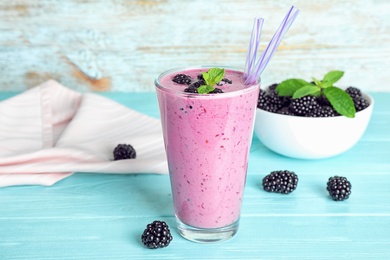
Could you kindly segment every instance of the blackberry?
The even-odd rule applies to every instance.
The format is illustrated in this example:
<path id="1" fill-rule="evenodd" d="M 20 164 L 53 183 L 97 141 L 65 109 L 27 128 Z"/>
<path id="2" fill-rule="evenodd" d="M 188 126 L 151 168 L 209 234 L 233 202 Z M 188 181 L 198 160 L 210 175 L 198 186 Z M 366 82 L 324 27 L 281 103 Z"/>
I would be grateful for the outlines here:
<path id="1" fill-rule="evenodd" d="M 180 84 L 184 84 L 189 85 L 191 82 L 191 77 L 185 74 L 176 74 L 172 79 L 173 82 Z"/>
<path id="2" fill-rule="evenodd" d="M 263 110 L 270 112 L 276 113 L 276 110 L 277 112 L 279 106 L 276 104 L 271 103 L 276 100 L 273 99 L 271 98 L 270 97 L 265 91 L 261 90 L 260 90 L 258 102 L 257 107 Z"/>
<path id="3" fill-rule="evenodd" d="M 260 93 L 259 94 L 257 107 L 263 110 L 275 113 L 280 109 L 283 107 L 284 103 L 283 97 L 279 97 L 276 93 L 268 94 L 266 90 L 264 90 L 260 89 Z"/>
<path id="4" fill-rule="evenodd" d="M 283 97 L 279 97 L 277 93 L 275 92 L 268 94 L 268 103 L 276 110 L 275 112 L 280 109 L 283 105 Z"/>
<path id="5" fill-rule="evenodd" d="M 257 105 L 258 108 L 265 110 L 265 106 L 267 105 L 267 99 L 266 101 L 267 92 L 262 89 L 260 89 Z"/>
<path id="6" fill-rule="evenodd" d="M 278 85 L 279 84 L 275 83 L 273 84 L 269 86 L 268 86 L 267 90 L 268 88 L 268 93 L 271 94 L 277 94 L 277 93 L 276 89 Z"/>
<path id="7" fill-rule="evenodd" d="M 353 99 L 354 99 L 358 97 L 361 97 L 362 95 L 360 89 L 351 86 L 349 87 L 344 91 Z"/>
<path id="8" fill-rule="evenodd" d="M 287 96 L 278 96 L 277 92 L 274 93 L 276 94 L 270 94 L 270 96 L 279 99 L 276 101 L 275 99 L 275 101 L 278 105 L 278 109 L 285 108 L 283 107 L 288 107 L 291 103 L 292 102 L 292 98 Z"/>
<path id="9" fill-rule="evenodd" d="M 342 201 L 348 199 L 351 193 L 351 184 L 347 179 L 346 177 L 336 176 L 332 177 L 330 177 L 327 183 L 327 189 L 329 193 L 333 200 L 338 201 Z"/>
<path id="10" fill-rule="evenodd" d="M 293 99 L 290 105 L 290 109 L 294 114 L 299 116 L 303 116 L 315 109 L 318 108 L 319 105 L 316 100 L 316 97 L 312 96 L 304 96 L 304 97 Z"/>
<path id="11" fill-rule="evenodd" d="M 263 178 L 262 183 L 263 189 L 268 192 L 273 192 L 277 193 L 288 194 L 292 192 L 296 189 L 298 182 L 298 177 L 294 172 L 285 170 L 283 171 L 274 171 L 269 174 Z"/>
<path id="12" fill-rule="evenodd" d="M 214 88 L 214 90 L 208 93 L 211 93 L 209 94 L 223 93 L 223 90 L 222 90 L 218 88 Z"/>
<path id="13" fill-rule="evenodd" d="M 291 102 L 291 97 L 285 97 L 279 96 L 275 88 L 279 85 L 276 83 L 269 86 L 264 90 L 265 89 L 260 89 L 260 93 L 259 94 L 257 107 L 260 109 L 270 112 L 276 113 L 285 114 L 284 112 L 282 113 L 279 111 L 285 107 L 288 107 Z"/>
<path id="14" fill-rule="evenodd" d="M 345 91 L 352 99 L 354 103 L 356 110 L 356 112 L 360 111 L 368 107 L 369 105 L 368 101 L 362 96 L 361 90 L 355 87 L 349 86 Z"/>
<path id="15" fill-rule="evenodd" d="M 204 80 L 200 80 L 198 81 L 197 81 L 189 85 L 189 87 L 194 88 L 199 88 L 201 86 L 206 84 Z"/>
<path id="16" fill-rule="evenodd" d="M 283 108 L 277 111 L 278 114 L 286 115 L 290 115 L 294 116 L 294 112 L 293 114 L 289 109 L 285 109 Z"/>
<path id="17" fill-rule="evenodd" d="M 146 247 L 150 249 L 154 249 L 166 247 L 169 245 L 173 238 L 171 234 L 168 225 L 163 221 L 159 221 L 157 220 L 152 223 L 148 224 L 141 237 L 142 242 Z"/>
<path id="18" fill-rule="evenodd" d="M 198 93 L 197 88 L 196 87 L 192 87 L 190 86 L 186 88 L 185 87 L 184 92 L 189 93 Z"/>
<path id="19" fill-rule="evenodd" d="M 328 99 L 324 96 L 321 96 L 317 98 L 317 103 L 321 106 L 331 106 L 331 105 Z"/>
<path id="20" fill-rule="evenodd" d="M 318 107 L 313 109 L 313 110 L 306 114 L 307 117 L 333 117 L 339 115 L 332 107 L 328 106 L 318 106 Z"/>
<path id="21" fill-rule="evenodd" d="M 131 159 L 137 158 L 136 157 L 136 152 L 132 145 L 126 144 L 118 144 L 114 150 L 113 152 L 114 158 L 114 160 Z"/>
<path id="22" fill-rule="evenodd" d="M 356 112 L 363 110 L 369 106 L 369 104 L 367 100 L 365 98 L 361 97 L 357 97 L 353 99 L 354 104 L 356 109 Z"/>
<path id="23" fill-rule="evenodd" d="M 226 78 L 222 78 L 224 79 L 220 80 L 228 84 L 232 84 L 232 81 Z"/>

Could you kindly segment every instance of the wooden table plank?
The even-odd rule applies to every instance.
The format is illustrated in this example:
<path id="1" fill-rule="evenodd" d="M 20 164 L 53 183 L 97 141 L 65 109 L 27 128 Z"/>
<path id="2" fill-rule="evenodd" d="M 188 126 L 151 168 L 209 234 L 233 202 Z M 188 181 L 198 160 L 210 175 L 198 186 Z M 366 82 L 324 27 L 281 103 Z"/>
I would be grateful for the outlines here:
<path id="1" fill-rule="evenodd" d="M 291 3 L 282 0 L 266 1 L 251 0 L 243 1 L 222 0 L 208 1 L 188 1 L 174 0 L 158 1 L 144 0 L 130 1 L 126 0 L 86 1 L 75 0 L 59 1 L 43 0 L 37 1 L 20 0 L 16 1 L 0 1 L 0 91 L 23 90 L 52 78 L 72 88 L 80 90 L 115 91 L 153 91 L 153 79 L 163 71 L 172 67 L 202 64 L 220 64 L 244 67 L 253 18 L 259 16 L 265 19 L 260 50 L 263 50 L 280 24 Z M 390 82 L 390 75 L 384 71 L 390 66 L 390 21 L 389 16 L 390 4 L 389 0 L 339 0 L 316 1 L 297 0 L 293 4 L 302 10 L 264 74 L 263 83 L 270 84 L 291 77 L 301 77 L 307 79 L 321 77 L 330 70 L 337 69 L 346 71 L 341 85 L 354 85 L 370 91 L 387 91 L 386 82 Z"/>

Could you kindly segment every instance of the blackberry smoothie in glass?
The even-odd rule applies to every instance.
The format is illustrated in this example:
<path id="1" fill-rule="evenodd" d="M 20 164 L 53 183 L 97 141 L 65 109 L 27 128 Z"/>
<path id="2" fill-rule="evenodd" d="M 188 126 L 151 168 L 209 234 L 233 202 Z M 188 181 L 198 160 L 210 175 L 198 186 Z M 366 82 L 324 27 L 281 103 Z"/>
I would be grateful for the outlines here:
<path id="1" fill-rule="evenodd" d="M 224 67 L 224 76 L 216 85 L 212 92 L 205 94 L 197 94 L 198 87 L 206 84 L 201 74 L 208 71 L 213 67 L 199 66 L 174 69 L 164 72 L 155 80 L 170 176 L 174 208 L 179 233 L 188 240 L 199 242 L 214 242 L 226 240 L 234 236 L 238 228 L 247 170 L 249 151 L 252 139 L 255 113 L 260 87 L 260 83 L 245 85 L 242 71 L 230 68 Z"/>

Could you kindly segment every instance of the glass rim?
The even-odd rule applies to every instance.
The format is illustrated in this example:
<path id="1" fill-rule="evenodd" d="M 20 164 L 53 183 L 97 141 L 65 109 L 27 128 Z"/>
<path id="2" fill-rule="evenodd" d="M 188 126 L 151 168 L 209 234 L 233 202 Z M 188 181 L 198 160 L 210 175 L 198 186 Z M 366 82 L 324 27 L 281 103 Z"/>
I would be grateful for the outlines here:
<path id="1" fill-rule="evenodd" d="M 210 98 L 225 98 L 231 96 L 235 96 L 253 91 L 259 86 L 261 82 L 260 77 L 255 84 L 250 85 L 246 88 L 240 89 L 235 91 L 220 93 L 213 93 L 205 94 L 193 93 L 189 93 L 182 91 L 173 90 L 163 86 L 160 82 L 161 78 L 165 76 L 173 73 L 177 71 L 196 69 L 222 68 L 235 71 L 244 73 L 244 70 L 239 68 L 230 66 L 212 65 L 194 65 L 190 66 L 185 66 L 172 68 L 161 73 L 154 81 L 156 88 L 169 93 L 190 98 L 201 98 L 205 99 Z"/>

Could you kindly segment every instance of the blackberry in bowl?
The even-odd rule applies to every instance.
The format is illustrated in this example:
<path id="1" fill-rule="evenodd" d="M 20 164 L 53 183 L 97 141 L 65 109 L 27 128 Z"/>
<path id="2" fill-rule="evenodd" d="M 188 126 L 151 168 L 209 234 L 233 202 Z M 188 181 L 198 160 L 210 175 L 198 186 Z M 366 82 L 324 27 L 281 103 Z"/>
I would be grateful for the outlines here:
<path id="1" fill-rule="evenodd" d="M 280 95 L 279 91 L 286 92 L 284 88 L 279 88 L 279 84 L 274 84 L 260 90 L 254 130 L 255 134 L 262 143 L 271 150 L 284 156 L 303 159 L 317 159 L 330 157 L 338 155 L 350 149 L 357 143 L 364 133 L 368 125 L 374 106 L 374 98 L 355 87 L 349 87 L 345 89 L 325 85 L 325 77 L 323 82 L 317 80 L 317 84 L 304 82 L 302 85 L 308 84 L 306 90 L 301 90 L 301 95 L 310 92 L 314 93 L 296 97 L 287 95 Z M 321 88 L 322 83 L 325 87 Z"/>

